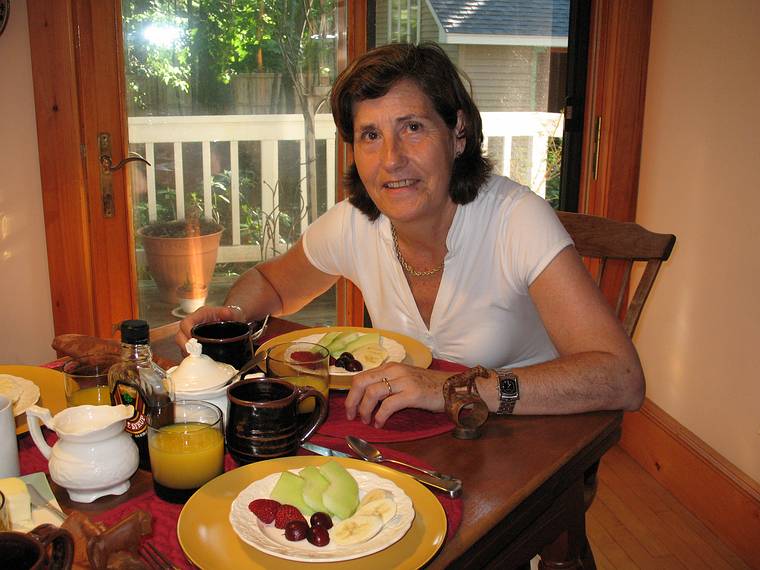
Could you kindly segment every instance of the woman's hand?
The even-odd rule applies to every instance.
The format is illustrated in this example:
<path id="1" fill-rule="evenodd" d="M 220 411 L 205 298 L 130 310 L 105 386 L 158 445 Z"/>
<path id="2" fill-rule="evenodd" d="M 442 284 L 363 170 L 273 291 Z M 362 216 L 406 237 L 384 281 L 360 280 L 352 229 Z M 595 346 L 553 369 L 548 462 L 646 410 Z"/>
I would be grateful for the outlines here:
<path id="1" fill-rule="evenodd" d="M 359 373 L 353 379 L 352 385 L 345 402 L 347 419 L 352 420 L 358 416 L 366 425 L 371 421 L 373 412 L 380 403 L 374 418 L 374 427 L 381 428 L 392 414 L 402 409 L 412 407 L 437 412 L 444 411 L 443 385 L 451 372 L 429 370 L 398 363 L 387 363 L 380 367 Z"/>
<path id="2" fill-rule="evenodd" d="M 245 317 L 239 307 L 229 306 L 217 307 L 205 305 L 186 317 L 181 321 L 179 329 L 175 336 L 175 341 L 179 346 L 184 354 L 186 354 L 185 345 L 190 338 L 192 329 L 195 325 L 207 322 L 230 321 L 245 321 Z"/>

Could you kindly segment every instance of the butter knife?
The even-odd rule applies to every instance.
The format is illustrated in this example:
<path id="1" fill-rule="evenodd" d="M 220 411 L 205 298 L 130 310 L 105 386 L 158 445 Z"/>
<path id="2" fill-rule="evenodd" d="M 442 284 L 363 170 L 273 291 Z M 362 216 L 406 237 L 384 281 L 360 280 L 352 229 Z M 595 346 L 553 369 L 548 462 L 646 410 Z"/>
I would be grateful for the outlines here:
<path id="1" fill-rule="evenodd" d="M 415 474 L 399 471 L 399 472 L 409 476 L 421 483 L 438 490 L 445 492 L 452 498 L 456 498 L 461 494 L 462 488 L 461 480 L 455 479 L 443 479 L 421 474 Z M 339 457 L 358 459 L 358 458 L 347 453 L 308 442 L 302 444 L 302 448 L 322 456 Z"/>
<path id="2" fill-rule="evenodd" d="M 33 485 L 27 482 L 26 485 L 30 495 L 31 504 L 36 507 L 40 508 L 44 508 L 52 512 L 58 516 L 64 521 L 68 516 L 42 496 Z"/>

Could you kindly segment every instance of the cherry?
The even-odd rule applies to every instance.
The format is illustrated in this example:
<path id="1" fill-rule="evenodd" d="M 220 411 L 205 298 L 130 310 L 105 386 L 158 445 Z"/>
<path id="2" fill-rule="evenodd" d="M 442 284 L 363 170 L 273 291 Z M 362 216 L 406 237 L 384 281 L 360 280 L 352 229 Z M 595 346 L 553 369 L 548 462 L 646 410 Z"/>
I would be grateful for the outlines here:
<path id="1" fill-rule="evenodd" d="M 328 530 L 325 528 L 320 526 L 316 526 L 309 529 L 307 537 L 308 541 L 315 546 L 320 547 L 326 546 L 330 541 Z"/>
<path id="2" fill-rule="evenodd" d="M 295 520 L 287 523 L 285 527 L 285 538 L 290 541 L 301 541 L 309 536 L 310 530 L 305 521 Z"/>
<path id="3" fill-rule="evenodd" d="M 312 528 L 321 527 L 327 529 L 332 528 L 333 524 L 331 517 L 327 514 L 323 512 L 317 512 L 312 515 L 310 519 L 310 523 Z"/>

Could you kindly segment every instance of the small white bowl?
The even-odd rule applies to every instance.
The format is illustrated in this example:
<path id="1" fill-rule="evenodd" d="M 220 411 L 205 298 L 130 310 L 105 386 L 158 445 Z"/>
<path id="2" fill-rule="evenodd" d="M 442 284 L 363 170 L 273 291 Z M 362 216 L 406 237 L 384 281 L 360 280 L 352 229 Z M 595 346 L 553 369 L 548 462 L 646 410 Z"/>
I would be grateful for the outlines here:
<path id="1" fill-rule="evenodd" d="M 179 297 L 179 302 L 181 311 L 186 314 L 190 314 L 194 312 L 205 304 L 206 297 L 195 298 L 195 299 Z"/>

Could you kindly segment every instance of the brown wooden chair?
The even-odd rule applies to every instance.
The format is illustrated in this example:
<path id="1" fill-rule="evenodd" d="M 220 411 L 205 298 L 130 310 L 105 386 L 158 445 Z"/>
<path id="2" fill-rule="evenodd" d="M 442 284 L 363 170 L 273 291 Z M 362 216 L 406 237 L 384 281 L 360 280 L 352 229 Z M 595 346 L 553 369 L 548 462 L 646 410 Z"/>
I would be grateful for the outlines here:
<path id="1" fill-rule="evenodd" d="M 646 300 L 651 290 L 662 262 L 668 259 L 676 241 L 676 236 L 651 232 L 637 224 L 577 213 L 558 212 L 558 216 L 575 243 L 576 250 L 587 262 L 587 267 L 612 304 L 617 315 L 622 316 L 623 327 L 628 335 L 632 337 Z M 597 478 L 598 462 L 585 473 L 584 498 L 587 510 L 590 506 L 597 491 Z M 644 270 L 627 305 L 623 305 L 629 297 L 629 282 L 633 266 L 636 262 L 644 263 Z M 582 558 L 584 568 L 595 568 L 592 553 L 587 541 Z"/>

